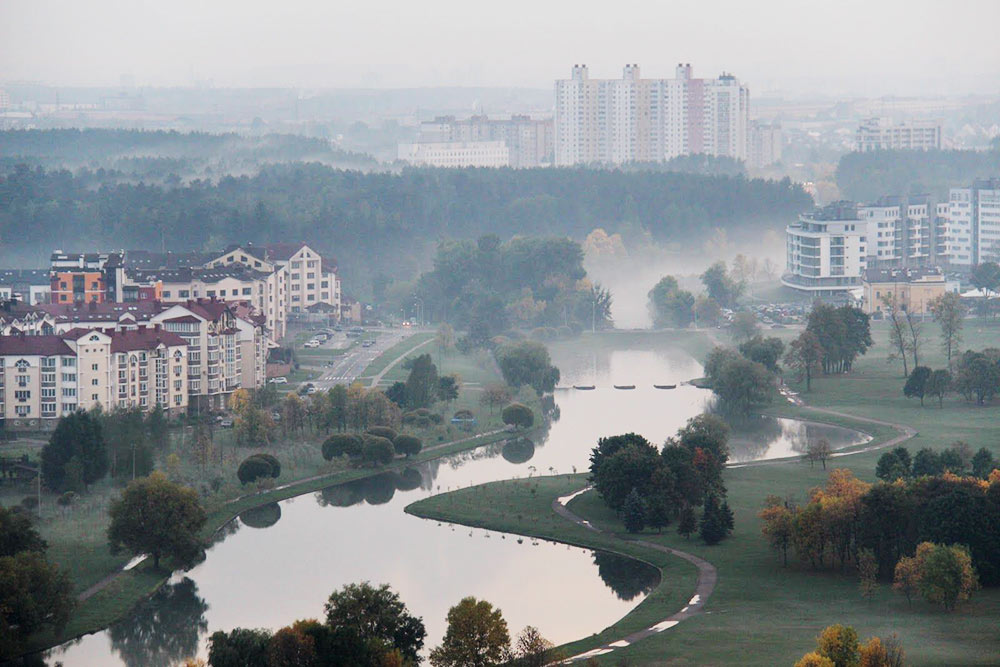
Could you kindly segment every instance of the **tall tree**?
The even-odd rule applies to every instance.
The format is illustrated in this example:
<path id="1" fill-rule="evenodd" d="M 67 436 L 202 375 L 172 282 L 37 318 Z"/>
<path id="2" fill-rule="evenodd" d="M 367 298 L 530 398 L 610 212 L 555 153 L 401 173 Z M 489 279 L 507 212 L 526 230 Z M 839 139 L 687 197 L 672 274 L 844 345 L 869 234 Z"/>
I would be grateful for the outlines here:
<path id="1" fill-rule="evenodd" d="M 648 308 L 653 320 L 655 327 L 660 328 L 671 326 L 682 328 L 687 327 L 692 321 L 694 315 L 693 310 L 695 298 L 690 292 L 680 289 L 677 280 L 672 276 L 665 276 L 647 293 Z"/>
<path id="2" fill-rule="evenodd" d="M 426 633 L 422 620 L 411 615 L 397 593 L 384 584 L 376 587 L 366 582 L 359 584 L 350 584 L 331 594 L 325 606 L 327 624 L 332 631 L 349 631 L 366 643 L 376 642 L 399 650 L 404 658 L 415 663 L 419 660 L 418 655 L 423 645 Z"/>
<path id="3" fill-rule="evenodd" d="M 925 387 L 926 394 L 932 396 L 937 397 L 939 401 L 939 407 L 943 407 L 943 396 L 949 392 L 952 386 L 952 378 L 950 372 L 945 369 L 938 369 L 933 371 L 928 378 Z"/>
<path id="4" fill-rule="evenodd" d="M 531 386 L 540 395 L 553 391 L 554 387 L 560 376 L 558 368 L 552 365 L 548 351 L 543 344 L 531 341 L 522 341 L 505 345 L 496 352 L 497 361 L 505 381 L 512 387 L 517 388 L 526 385 Z"/>
<path id="5" fill-rule="evenodd" d="M 84 411 L 77 411 L 60 419 L 48 443 L 43 449 L 41 455 L 41 470 L 45 484 L 54 489 L 61 491 L 69 490 L 82 491 L 89 485 L 105 476 L 109 467 L 107 448 L 99 420 L 93 415 Z"/>
<path id="6" fill-rule="evenodd" d="M 934 320 L 939 326 L 941 330 L 941 343 L 947 357 L 948 369 L 952 370 L 952 357 L 956 354 L 962 339 L 963 320 L 967 310 L 959 294 L 952 292 L 946 292 L 930 302 L 930 307 Z"/>
<path id="7" fill-rule="evenodd" d="M 28 637 L 49 625 L 60 632 L 70 618 L 76 602 L 68 576 L 46 560 L 43 554 L 38 551 L 21 551 L 14 555 L 0 557 L 0 661 L 15 660 L 24 650 Z"/>
<path id="8" fill-rule="evenodd" d="M 811 391 L 811 379 L 814 374 L 821 371 L 824 358 L 824 352 L 819 340 L 813 332 L 806 330 L 790 343 L 788 351 L 785 357 L 785 363 L 795 371 L 799 381 L 805 378 L 807 391 Z"/>
<path id="9" fill-rule="evenodd" d="M 438 382 L 437 369 L 430 354 L 424 353 L 406 362 L 409 367 L 410 371 L 406 381 L 406 392 L 407 406 L 413 409 L 430 407 L 437 398 Z"/>
<path id="10" fill-rule="evenodd" d="M 430 651 L 430 663 L 435 667 L 491 667 L 505 663 L 511 656 L 509 631 L 507 625 L 499 609 L 495 609 L 489 602 L 471 597 L 467 597 L 450 609 L 447 616 L 448 626 L 441 645 Z"/>
<path id="11" fill-rule="evenodd" d="M 112 501 L 109 511 L 111 521 L 108 530 L 109 543 L 113 552 L 123 548 L 135 554 L 147 553 L 153 556 L 155 568 L 159 568 L 161 556 L 168 556 L 182 564 L 188 564 L 194 561 L 202 551 L 202 543 L 199 534 L 206 520 L 205 513 L 194 490 L 171 482 L 161 473 L 155 472 L 148 477 L 137 479 L 129 483 L 119 498 Z"/>
<path id="12" fill-rule="evenodd" d="M 903 389 L 903 393 L 907 398 L 914 397 L 918 397 L 922 407 L 924 403 L 924 397 L 927 392 L 927 383 L 932 373 L 931 369 L 925 366 L 916 366 L 907 379 Z"/>
<path id="13" fill-rule="evenodd" d="M 889 325 L 889 339 L 890 347 L 893 351 L 889 358 L 891 360 L 900 359 L 903 365 L 904 377 L 909 377 L 908 354 L 910 350 L 910 345 L 907 330 L 906 317 L 893 294 L 888 293 L 882 297 L 883 312 Z"/>

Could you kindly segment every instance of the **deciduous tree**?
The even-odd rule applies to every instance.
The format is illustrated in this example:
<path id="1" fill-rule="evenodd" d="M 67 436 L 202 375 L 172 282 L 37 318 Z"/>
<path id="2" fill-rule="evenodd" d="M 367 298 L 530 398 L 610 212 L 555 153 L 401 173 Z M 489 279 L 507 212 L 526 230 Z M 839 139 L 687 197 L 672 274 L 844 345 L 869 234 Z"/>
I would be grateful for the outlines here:
<path id="1" fill-rule="evenodd" d="M 952 292 L 947 292 L 932 300 L 929 305 L 935 322 L 939 325 L 942 347 L 946 354 L 948 369 L 952 369 L 952 359 L 962 341 L 962 330 L 964 317 L 967 310 L 959 294 Z"/>
<path id="2" fill-rule="evenodd" d="M 85 488 L 70 488 L 71 482 L 80 482 L 85 487 L 107 475 L 109 464 L 107 448 L 99 420 L 93 415 L 84 411 L 78 411 L 61 418 L 41 454 L 41 470 L 45 484 L 57 491 L 70 490 L 80 492 Z M 72 472 L 76 470 L 76 474 L 68 475 L 68 471 Z"/>
<path id="3" fill-rule="evenodd" d="M 943 407 L 943 397 L 950 391 L 952 384 L 952 378 L 950 372 L 944 369 L 938 369 L 931 372 L 925 385 L 925 393 L 930 396 L 937 397 L 939 401 L 939 407 Z"/>
<path id="4" fill-rule="evenodd" d="M 783 362 L 794 370 L 798 381 L 805 379 L 807 392 L 811 390 L 811 380 L 813 375 L 822 371 L 824 356 L 824 352 L 819 340 L 813 332 L 806 330 L 790 343 L 788 351 Z"/>
<path id="5" fill-rule="evenodd" d="M 450 609 L 447 616 L 448 626 L 442 644 L 430 651 L 430 663 L 435 667 L 491 667 L 502 664 L 510 658 L 510 639 L 507 625 L 499 609 L 495 609 L 489 602 L 471 597 L 467 597 Z"/>

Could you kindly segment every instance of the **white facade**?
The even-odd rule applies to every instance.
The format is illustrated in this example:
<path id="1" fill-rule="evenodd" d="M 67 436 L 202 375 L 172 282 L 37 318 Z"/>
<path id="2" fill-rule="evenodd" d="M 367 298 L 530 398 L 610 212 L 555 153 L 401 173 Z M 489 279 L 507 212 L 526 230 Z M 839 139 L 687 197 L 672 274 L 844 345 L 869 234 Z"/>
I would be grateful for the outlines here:
<path id="1" fill-rule="evenodd" d="M 724 74 L 716 79 L 694 79 L 690 64 L 677 65 L 675 79 L 641 79 L 638 64 L 625 65 L 621 80 L 590 79 L 587 65 L 573 65 L 571 78 L 555 82 L 555 165 L 560 166 L 595 163 L 657 162 L 688 154 L 705 154 L 745 160 L 747 156 L 749 91 L 733 76 Z"/>
<path id="2" fill-rule="evenodd" d="M 493 168 L 510 166 L 510 157 L 508 147 L 504 141 L 463 141 L 459 142 L 437 142 L 403 143 L 398 145 L 398 159 L 417 166 L 454 168 L 461 167 L 482 167 Z"/>
<path id="3" fill-rule="evenodd" d="M 503 141 L 508 150 L 507 167 L 526 168 L 550 165 L 552 161 L 553 139 L 553 119 L 535 119 L 525 115 L 513 115 L 508 118 L 490 118 L 484 115 L 478 115 L 458 121 L 454 116 L 440 116 L 431 121 L 421 123 L 416 143 L 420 145 L 438 143 Z"/>
<path id="4" fill-rule="evenodd" d="M 867 222 L 859 217 L 856 206 L 842 203 L 817 210 L 814 214 L 800 216 L 798 222 L 786 227 L 786 272 L 782 277 L 782 283 L 789 287 L 819 295 L 841 293 L 861 286 L 861 275 L 867 267 L 868 253 Z"/>
<path id="5" fill-rule="evenodd" d="M 942 142 L 942 125 L 940 120 L 914 120 L 897 124 L 886 118 L 873 118 L 863 121 L 856 132 L 856 151 L 863 152 L 882 150 L 925 150 L 940 149 Z"/>
<path id="6" fill-rule="evenodd" d="M 747 161 L 752 168 L 762 168 L 780 162 L 782 158 L 783 142 L 783 137 L 780 124 L 769 124 L 756 121 L 750 121 Z"/>
<path id="7" fill-rule="evenodd" d="M 963 266 L 974 266 L 983 262 L 993 262 L 1000 261 L 1000 178 L 974 182 L 970 188 L 952 188 L 948 198 L 948 250 L 952 264 Z"/>

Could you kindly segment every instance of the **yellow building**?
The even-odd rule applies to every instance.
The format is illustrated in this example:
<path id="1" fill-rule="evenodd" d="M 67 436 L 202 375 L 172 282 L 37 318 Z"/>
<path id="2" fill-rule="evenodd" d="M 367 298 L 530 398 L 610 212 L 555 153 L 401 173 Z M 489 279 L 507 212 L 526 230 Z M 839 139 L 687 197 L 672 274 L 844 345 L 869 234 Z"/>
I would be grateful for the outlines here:
<path id="1" fill-rule="evenodd" d="M 915 269 L 867 269 L 862 278 L 863 295 L 862 307 L 867 314 L 877 314 L 882 312 L 885 298 L 891 298 L 903 310 L 922 315 L 930 312 L 930 303 L 946 292 L 946 281 L 944 276 L 938 269 L 913 268 Z"/>

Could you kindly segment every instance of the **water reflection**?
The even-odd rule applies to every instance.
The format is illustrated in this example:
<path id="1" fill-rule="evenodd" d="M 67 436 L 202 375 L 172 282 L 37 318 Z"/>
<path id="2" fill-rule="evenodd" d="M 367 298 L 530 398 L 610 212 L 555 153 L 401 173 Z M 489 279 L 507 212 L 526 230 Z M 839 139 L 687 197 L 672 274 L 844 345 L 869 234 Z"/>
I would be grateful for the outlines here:
<path id="1" fill-rule="evenodd" d="M 198 595 L 198 587 L 190 578 L 185 577 L 178 582 L 166 584 L 153 596 L 138 607 L 136 612 L 127 619 L 110 627 L 109 633 L 112 649 L 119 654 L 123 663 L 129 667 L 155 667 L 172 665 L 197 653 L 199 646 L 199 636 L 207 632 L 208 624 L 205 615 L 209 605 Z"/>
<path id="2" fill-rule="evenodd" d="M 609 552 L 596 551 L 592 554 L 594 562 L 598 569 L 598 573 L 603 582 L 613 591 L 618 599 L 629 602 L 640 595 L 645 596 L 655 588 L 659 581 L 660 577 L 658 569 L 646 563 Z"/>
<path id="3" fill-rule="evenodd" d="M 278 503 L 274 502 L 244 511 L 239 516 L 240 521 L 245 525 L 252 528 L 267 528 L 277 523 L 281 517 L 281 508 Z"/>
<path id="4" fill-rule="evenodd" d="M 526 437 L 520 437 L 506 440 L 502 449 L 502 455 L 505 460 L 513 464 L 521 464 L 531 460 L 535 453 L 535 445 L 533 441 Z"/>

